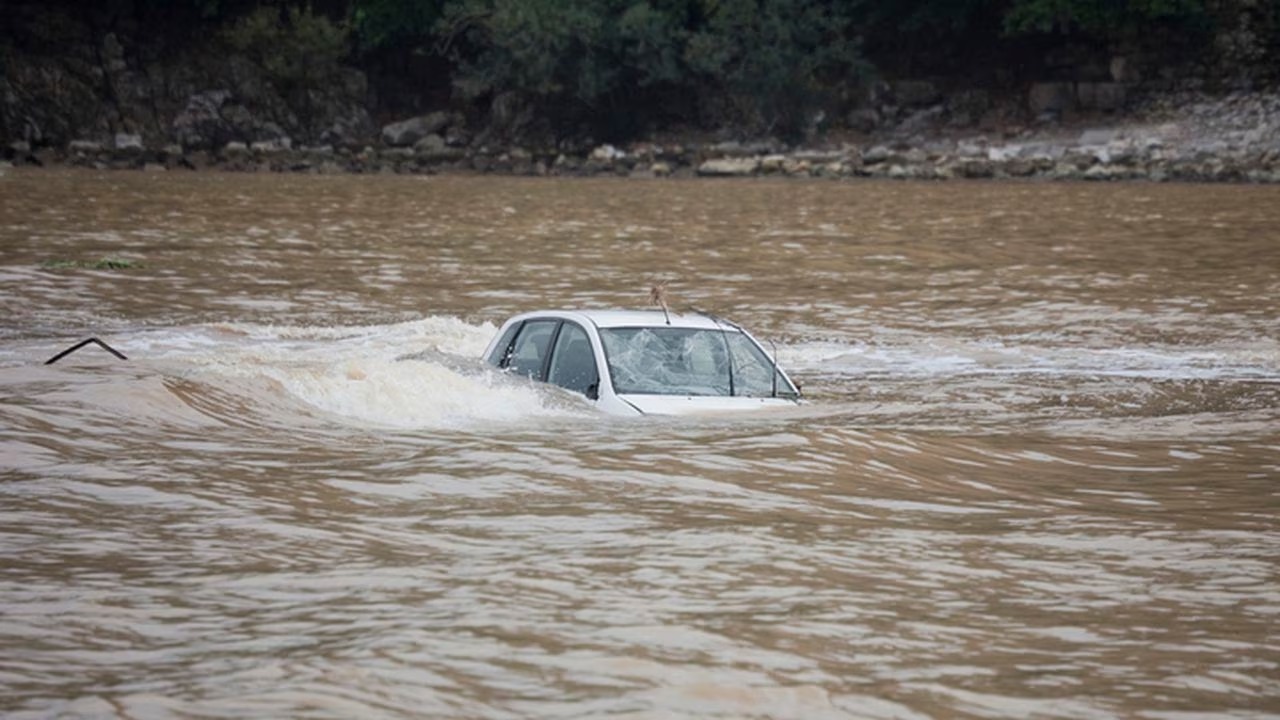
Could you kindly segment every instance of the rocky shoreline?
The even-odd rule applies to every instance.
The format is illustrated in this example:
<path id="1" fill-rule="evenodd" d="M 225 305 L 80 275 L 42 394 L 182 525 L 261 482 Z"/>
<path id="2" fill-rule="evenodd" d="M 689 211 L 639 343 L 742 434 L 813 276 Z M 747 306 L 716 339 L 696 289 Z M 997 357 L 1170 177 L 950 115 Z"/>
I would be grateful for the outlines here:
<path id="1" fill-rule="evenodd" d="M 386 125 L 374 139 L 297 147 L 286 136 L 252 143 L 228 142 L 215 150 L 193 149 L 176 142 L 158 148 L 146 146 L 141 135 L 118 133 L 108 142 L 91 139 L 73 140 L 64 147 L 33 147 L 20 140 L 3 149 L 8 164 L 158 171 L 205 170 L 308 173 L 487 174 L 529 176 L 720 177 L 873 178 L 912 180 L 999 179 L 1112 181 L 1280 183 L 1280 93 L 1238 93 L 1219 97 L 1184 91 L 1141 100 L 1129 114 L 1076 118 L 1069 122 L 1045 115 L 1029 127 L 1013 125 L 976 132 L 935 121 L 946 116 L 940 105 L 899 113 L 900 120 L 872 131 L 790 147 L 775 141 L 646 141 L 623 146 L 601 145 L 573 150 L 501 147 L 470 138 L 460 116 L 437 112 Z"/>

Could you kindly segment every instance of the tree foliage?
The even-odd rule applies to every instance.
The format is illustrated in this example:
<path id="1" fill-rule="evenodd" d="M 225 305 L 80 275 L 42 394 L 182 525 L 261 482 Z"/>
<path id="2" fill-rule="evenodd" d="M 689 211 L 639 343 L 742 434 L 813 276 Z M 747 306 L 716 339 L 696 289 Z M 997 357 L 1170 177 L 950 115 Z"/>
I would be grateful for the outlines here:
<path id="1" fill-rule="evenodd" d="M 820 113 L 846 110 L 857 89 L 877 68 L 895 76 L 949 76 L 996 68 L 1005 77 L 1033 81 L 1056 50 L 1086 48 L 1100 55 L 1136 48 L 1144 58 L 1171 62 L 1218 57 L 1220 65 L 1251 63 L 1280 78 L 1280 0 L 99 0 L 16 0 L 9 14 L 14 36 L 0 36 L 0 47 L 44 50 L 62 42 L 55 19 L 68 16 L 99 33 L 133 33 L 157 46 L 177 49 L 207 36 L 218 37 L 262 69 L 285 93 L 300 93 L 327 81 L 336 66 L 357 64 L 398 80 L 388 87 L 412 93 L 429 89 L 436 104 L 451 92 L 458 103 L 482 112 L 538 118 L 559 136 L 589 132 L 605 140 L 667 125 L 732 126 L 747 132 L 797 135 Z M 386 92 L 392 104 L 399 92 Z"/>
<path id="2" fill-rule="evenodd" d="M 1205 14 L 1204 0 L 1014 0 L 1004 19 L 1005 28 L 1012 33 L 1065 33 L 1076 32 L 1107 39 L 1165 22 L 1184 23 L 1199 19 Z"/>
<path id="3" fill-rule="evenodd" d="M 707 122 L 730 122 L 757 130 L 794 132 L 831 86 L 845 82 L 862 68 L 850 16 L 819 0 L 456 0 L 446 7 L 439 29 L 456 67 L 455 82 L 468 99 L 513 93 L 539 108 L 540 113 L 568 121 L 615 116 L 621 107 L 633 118 L 655 118 L 675 108 L 691 107 L 697 118 Z"/>

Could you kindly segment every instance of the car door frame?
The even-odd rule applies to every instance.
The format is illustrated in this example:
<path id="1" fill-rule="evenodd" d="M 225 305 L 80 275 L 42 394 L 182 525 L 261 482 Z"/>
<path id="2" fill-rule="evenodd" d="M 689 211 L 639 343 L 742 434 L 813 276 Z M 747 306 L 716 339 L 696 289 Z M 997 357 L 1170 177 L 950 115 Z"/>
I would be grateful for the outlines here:
<path id="1" fill-rule="evenodd" d="M 550 368 L 556 352 L 556 345 L 566 323 L 571 323 L 584 333 L 591 347 L 591 357 L 595 370 L 594 397 L 590 394 L 583 395 L 593 401 L 598 401 L 602 394 L 602 386 L 604 375 L 601 371 L 599 347 L 600 341 L 593 324 L 555 315 L 544 315 L 540 314 L 513 320 L 510 326 L 503 330 L 499 340 L 510 332 L 510 336 L 505 344 L 499 342 L 489 354 L 489 362 L 500 348 L 501 353 L 496 364 L 501 370 L 507 370 L 510 366 L 511 357 L 517 342 L 527 325 L 536 322 L 554 321 L 556 325 L 548 340 L 547 351 L 534 380 L 549 384 Z"/>

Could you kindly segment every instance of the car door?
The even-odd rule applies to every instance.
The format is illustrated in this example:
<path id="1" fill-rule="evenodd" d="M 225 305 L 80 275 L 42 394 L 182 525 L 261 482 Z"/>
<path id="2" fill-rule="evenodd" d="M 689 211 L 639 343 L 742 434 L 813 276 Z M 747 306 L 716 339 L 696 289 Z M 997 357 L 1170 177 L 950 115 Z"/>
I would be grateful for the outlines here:
<path id="1" fill-rule="evenodd" d="M 557 329 L 560 323 L 559 319 L 533 319 L 525 322 L 519 331 L 503 366 L 515 373 L 537 380 L 545 380 L 546 361 Z"/>
<path id="2" fill-rule="evenodd" d="M 548 381 L 563 388 L 586 395 L 589 399 L 598 399 L 599 377 L 594 351 L 587 333 L 580 325 L 566 320 L 562 325 L 555 339 L 548 372 Z"/>

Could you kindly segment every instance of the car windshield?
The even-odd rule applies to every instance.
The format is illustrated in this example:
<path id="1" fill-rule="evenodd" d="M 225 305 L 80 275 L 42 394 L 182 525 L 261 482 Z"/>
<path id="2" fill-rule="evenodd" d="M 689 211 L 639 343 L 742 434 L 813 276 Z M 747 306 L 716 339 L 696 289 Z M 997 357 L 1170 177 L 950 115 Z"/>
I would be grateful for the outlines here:
<path id="1" fill-rule="evenodd" d="M 707 329 L 665 327 L 601 328 L 600 332 L 615 393 L 702 396 L 730 396 L 769 397 L 775 394 L 775 365 L 751 339 L 736 329 Z M 795 397 L 799 395 L 780 372 L 776 374 L 776 393 L 777 397 Z"/>

